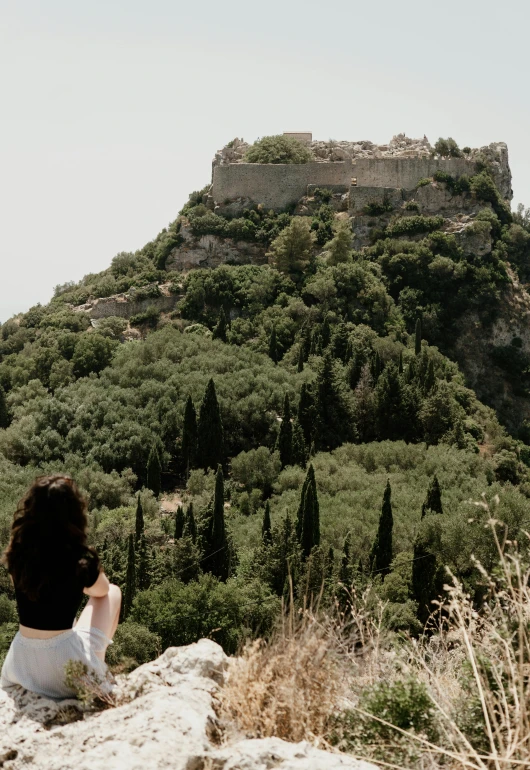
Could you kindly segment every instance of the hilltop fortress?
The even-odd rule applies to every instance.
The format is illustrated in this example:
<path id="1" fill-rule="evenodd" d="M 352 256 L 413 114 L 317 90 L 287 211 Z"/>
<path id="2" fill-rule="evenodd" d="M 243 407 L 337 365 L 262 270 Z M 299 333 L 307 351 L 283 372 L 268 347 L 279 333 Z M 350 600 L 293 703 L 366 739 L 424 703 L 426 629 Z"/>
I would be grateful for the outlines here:
<path id="1" fill-rule="evenodd" d="M 479 154 L 486 156 L 492 167 L 497 187 L 505 199 L 511 200 L 512 195 L 507 146 L 503 143 L 495 143 L 477 150 L 466 151 L 461 157 L 438 158 L 426 137 L 420 140 L 409 139 L 402 134 L 396 136 L 386 145 L 376 145 L 368 141 L 354 142 L 312 141 L 311 133 L 290 133 L 311 148 L 315 161 L 303 164 L 265 164 L 245 163 L 244 158 L 249 145 L 242 140 L 235 139 L 216 154 L 213 162 L 212 185 L 207 201 L 216 213 L 237 216 L 244 208 L 260 204 L 268 209 L 281 210 L 298 203 L 304 196 L 310 196 L 316 188 L 325 188 L 343 196 L 344 206 L 353 216 L 358 213 L 370 202 L 406 200 L 421 180 L 432 177 L 439 170 L 456 177 L 476 174 L 476 161 Z"/>

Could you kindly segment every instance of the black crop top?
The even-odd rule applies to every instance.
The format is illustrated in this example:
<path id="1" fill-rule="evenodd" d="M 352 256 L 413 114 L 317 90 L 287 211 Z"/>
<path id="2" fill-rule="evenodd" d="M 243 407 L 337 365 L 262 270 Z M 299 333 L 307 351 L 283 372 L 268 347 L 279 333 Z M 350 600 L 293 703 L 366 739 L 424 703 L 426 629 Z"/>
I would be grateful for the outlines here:
<path id="1" fill-rule="evenodd" d="M 93 551 L 86 549 L 78 559 L 67 558 L 63 569 L 57 572 L 50 584 L 43 589 L 37 601 L 30 600 L 26 594 L 19 590 L 15 583 L 15 592 L 20 624 L 33 629 L 54 631 L 71 629 L 83 597 L 83 588 L 92 586 L 98 578 L 100 570 L 100 562 L 98 556 Z"/>

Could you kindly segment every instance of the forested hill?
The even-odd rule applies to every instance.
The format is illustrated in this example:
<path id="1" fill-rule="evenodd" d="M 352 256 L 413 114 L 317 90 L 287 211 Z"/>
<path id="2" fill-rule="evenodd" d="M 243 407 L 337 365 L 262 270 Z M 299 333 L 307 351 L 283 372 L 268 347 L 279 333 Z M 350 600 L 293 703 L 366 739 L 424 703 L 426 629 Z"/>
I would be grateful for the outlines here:
<path id="1" fill-rule="evenodd" d="M 457 201 L 479 202 L 469 220 L 473 237 L 464 242 L 455 229 L 458 211 L 449 217 L 422 214 L 413 196 L 397 214 L 374 204 L 364 212 L 369 233 L 366 244 L 353 250 L 352 222 L 331 190 L 316 190 L 293 210 L 275 212 L 252 206 L 236 217 L 212 212 L 207 206 L 207 190 L 192 194 L 176 220 L 137 253 L 118 253 L 107 270 L 58 287 L 51 302 L 6 321 L 0 329 L 0 546 L 6 544 L 15 503 L 36 473 L 67 472 L 76 478 L 89 497 L 91 534 L 109 575 L 125 592 L 124 616 L 112 652 L 114 665 L 128 668 L 155 655 L 159 649 L 210 635 L 232 653 L 245 635 L 269 632 L 292 577 L 296 602 L 324 586 L 324 601 L 332 602 L 346 584 L 370 585 L 386 603 L 385 620 L 389 628 L 420 631 L 449 567 L 479 600 L 482 585 L 471 555 L 492 567 L 496 550 L 484 526 L 489 510 L 470 506 L 473 500 L 495 501 L 495 516 L 506 524 L 509 539 L 530 527 L 530 426 L 521 417 L 528 408 L 528 359 L 522 334 L 498 341 L 503 322 L 510 332 L 515 307 L 526 301 L 525 283 L 530 271 L 530 219 L 524 209 L 511 214 L 483 160 L 472 180 L 439 175 L 418 185 Z M 250 245 L 267 254 L 267 264 L 227 264 L 180 272 L 174 269 L 187 234 L 218 239 L 245 256 Z M 5 572 L 0 577 L 0 646 L 4 652 L 16 627 L 12 589 Z M 96 298 L 114 298 L 121 314 L 91 317 Z M 145 309 L 130 315 L 135 302 Z"/>

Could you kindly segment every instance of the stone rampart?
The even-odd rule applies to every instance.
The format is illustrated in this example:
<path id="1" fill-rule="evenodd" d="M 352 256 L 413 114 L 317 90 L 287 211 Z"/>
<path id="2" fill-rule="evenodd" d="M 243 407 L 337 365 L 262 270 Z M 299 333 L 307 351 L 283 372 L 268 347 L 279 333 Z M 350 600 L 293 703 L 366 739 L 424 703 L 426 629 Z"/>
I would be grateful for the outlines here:
<path id="1" fill-rule="evenodd" d="M 214 203 L 222 206 L 224 202 L 238 198 L 244 198 L 256 204 L 262 204 L 268 209 L 280 210 L 299 201 L 307 192 L 308 185 L 342 187 L 346 192 L 350 187 L 352 176 L 352 164 L 350 160 L 342 162 L 330 163 L 329 162 L 300 164 L 247 164 L 241 163 L 217 166 L 213 170 L 213 180 L 212 195 Z"/>
<path id="2" fill-rule="evenodd" d="M 92 319 L 100 319 L 112 316 L 116 316 L 127 319 L 133 316 L 143 312 L 150 308 L 154 308 L 158 311 L 163 312 L 169 312 L 174 309 L 176 304 L 181 297 L 175 294 L 165 295 L 137 300 L 130 300 L 127 295 L 121 294 L 106 298 L 98 298 L 84 305 L 75 308 L 76 311 L 85 312 Z"/>
<path id="3" fill-rule="evenodd" d="M 360 158 L 353 162 L 352 175 L 356 180 L 357 187 L 374 187 L 401 188 L 407 190 L 413 189 L 422 178 L 432 177 L 437 170 L 441 170 L 455 176 L 466 174 L 472 176 L 475 172 L 475 162 L 462 158 L 450 158 L 446 159 L 424 158 Z"/>

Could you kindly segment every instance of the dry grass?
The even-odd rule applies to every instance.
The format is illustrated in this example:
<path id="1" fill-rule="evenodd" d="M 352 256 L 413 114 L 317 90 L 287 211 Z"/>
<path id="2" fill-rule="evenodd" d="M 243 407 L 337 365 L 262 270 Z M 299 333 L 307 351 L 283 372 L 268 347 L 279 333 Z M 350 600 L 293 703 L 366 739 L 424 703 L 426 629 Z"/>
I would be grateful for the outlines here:
<path id="1" fill-rule="evenodd" d="M 370 597 L 354 597 L 349 613 L 324 617 L 322 613 L 307 611 L 287 616 L 270 642 L 256 642 L 248 646 L 234 664 L 222 698 L 222 713 L 250 737 L 276 736 L 292 741 L 306 740 L 328 746 L 338 715 L 349 714 L 353 732 L 338 744 L 360 758 L 375 761 L 381 766 L 404 768 L 470 768 L 474 770 L 513 770 L 530 767 L 530 574 L 516 545 L 500 540 L 498 523 L 492 519 L 490 525 L 499 553 L 499 568 L 492 577 L 481 570 L 489 597 L 479 612 L 456 579 L 447 586 L 447 597 L 438 614 L 438 628 L 420 640 L 391 637 L 382 630 L 379 616 Z M 388 716 L 392 709 L 366 710 L 366 694 L 412 679 L 423 685 L 429 702 L 431 732 L 400 727 Z"/>
<path id="2" fill-rule="evenodd" d="M 296 614 L 291 612 L 284 618 L 280 627 L 269 641 L 255 641 L 244 649 L 241 656 L 233 662 L 227 684 L 222 693 L 222 713 L 226 720 L 234 720 L 242 731 L 249 736 L 256 737 L 276 736 L 291 741 L 309 740 L 318 744 L 324 735 L 329 716 L 336 708 L 344 689 L 341 673 L 340 659 L 330 641 L 329 630 L 318 621 L 315 614 L 307 612 Z"/>

